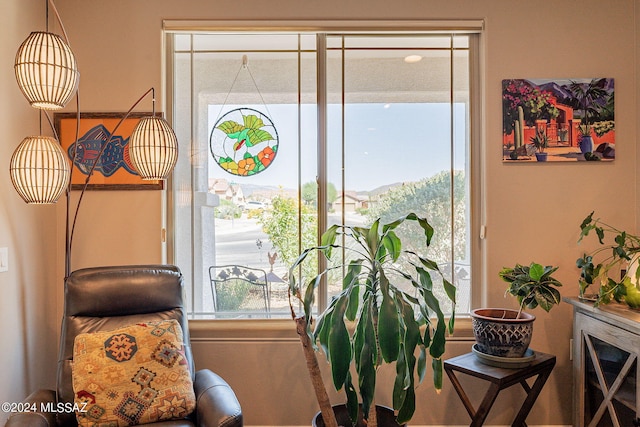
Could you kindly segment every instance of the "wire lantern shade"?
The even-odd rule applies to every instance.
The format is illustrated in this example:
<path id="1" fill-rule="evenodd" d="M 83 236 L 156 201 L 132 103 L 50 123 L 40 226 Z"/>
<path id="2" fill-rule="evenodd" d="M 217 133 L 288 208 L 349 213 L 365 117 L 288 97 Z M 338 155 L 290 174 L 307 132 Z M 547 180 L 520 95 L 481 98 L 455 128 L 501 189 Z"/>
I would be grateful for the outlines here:
<path id="1" fill-rule="evenodd" d="M 18 86 L 31 105 L 36 108 L 48 110 L 58 110 L 64 107 L 76 92 L 78 86 L 79 74 L 75 57 L 67 43 L 58 35 L 46 32 L 32 32 L 22 44 L 17 51 L 14 68 Z"/>
<path id="2" fill-rule="evenodd" d="M 129 155 L 134 167 L 143 180 L 161 180 L 166 178 L 175 166 L 178 156 L 178 142 L 175 133 L 167 122 L 162 117 L 146 116 L 141 119 L 131 133 L 129 145 Z"/>
<path id="3" fill-rule="evenodd" d="M 10 162 L 10 175 L 13 186 L 24 201 L 30 204 L 47 204 L 56 203 L 68 186 L 70 178 L 70 166 L 64 152 L 59 144 L 54 138 L 45 136 L 29 136 L 24 139 L 13 153 Z"/>

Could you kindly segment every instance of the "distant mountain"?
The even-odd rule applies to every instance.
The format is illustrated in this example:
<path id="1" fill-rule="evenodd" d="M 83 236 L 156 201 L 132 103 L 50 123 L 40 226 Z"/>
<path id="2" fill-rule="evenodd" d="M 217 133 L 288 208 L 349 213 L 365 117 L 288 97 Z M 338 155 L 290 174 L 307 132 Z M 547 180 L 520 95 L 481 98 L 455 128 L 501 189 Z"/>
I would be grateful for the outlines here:
<path id="1" fill-rule="evenodd" d="M 551 92 L 559 101 L 563 101 L 572 98 L 571 90 L 565 85 L 560 85 L 555 82 L 549 82 L 537 87 L 542 91 Z"/>
<path id="2" fill-rule="evenodd" d="M 366 194 L 370 196 L 368 197 L 374 197 L 387 192 L 391 189 L 400 186 L 404 184 L 401 182 L 396 182 L 398 183 L 389 184 L 381 186 L 369 191 L 360 191 L 357 193 L 362 194 Z"/>
<path id="3" fill-rule="evenodd" d="M 257 194 L 266 193 L 273 193 L 279 191 L 281 187 L 275 186 L 265 186 L 254 184 L 241 184 L 241 186 L 244 196 L 247 197 L 254 193 L 259 193 Z"/>
<path id="4" fill-rule="evenodd" d="M 574 98 L 568 84 L 559 84 L 556 82 L 550 82 L 538 85 L 531 81 L 526 80 L 527 84 L 534 88 L 536 87 L 543 91 L 549 92 L 555 96 L 559 102 L 567 105 L 571 105 L 570 99 Z M 603 80 L 603 87 L 610 95 L 614 90 L 614 79 L 609 78 Z M 581 82 L 581 84 L 586 86 L 590 82 Z"/>

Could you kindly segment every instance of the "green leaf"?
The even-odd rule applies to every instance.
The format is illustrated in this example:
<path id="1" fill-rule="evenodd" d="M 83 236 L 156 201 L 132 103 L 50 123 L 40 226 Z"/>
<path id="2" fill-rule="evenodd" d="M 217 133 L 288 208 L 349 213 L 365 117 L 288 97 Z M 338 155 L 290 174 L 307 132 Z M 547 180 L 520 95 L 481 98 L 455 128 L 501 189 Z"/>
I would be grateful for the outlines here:
<path id="1" fill-rule="evenodd" d="M 425 258 L 422 257 L 412 252 L 408 252 L 413 255 L 417 256 L 420 262 L 423 266 L 429 270 L 434 271 L 439 271 L 439 268 L 436 262 L 432 260 Z"/>
<path id="2" fill-rule="evenodd" d="M 377 255 L 379 241 L 379 236 L 378 234 L 379 230 L 380 220 L 376 219 L 366 233 L 364 233 L 368 248 L 369 248 L 369 253 L 373 256 L 371 257 L 376 257 Z"/>
<path id="3" fill-rule="evenodd" d="M 400 341 L 399 327 L 400 323 L 395 303 L 391 296 L 388 292 L 383 292 L 383 297 L 379 312 L 378 332 L 380 348 L 382 356 L 385 362 L 390 363 L 397 360 L 399 351 Z"/>
<path id="4" fill-rule="evenodd" d="M 589 226 L 582 229 L 579 237 L 578 242 L 579 244 L 583 239 L 584 237 L 588 236 L 589 232 L 593 229 L 593 226 Z"/>
<path id="5" fill-rule="evenodd" d="M 434 228 L 430 225 L 426 219 L 422 218 L 417 218 L 420 225 L 423 228 L 426 240 L 426 243 L 428 247 L 431 243 L 432 238 L 434 234 Z"/>
<path id="6" fill-rule="evenodd" d="M 402 424 L 406 423 L 411 420 L 415 411 L 415 391 L 413 387 L 409 387 L 406 391 L 406 395 L 403 402 L 402 406 L 398 410 L 397 420 L 398 424 Z"/>
<path id="7" fill-rule="evenodd" d="M 245 127 L 242 125 L 232 120 L 229 120 L 224 122 L 217 126 L 217 128 L 223 132 L 228 135 L 242 131 Z"/>
<path id="8" fill-rule="evenodd" d="M 259 129 L 263 127 L 264 123 L 262 119 L 255 115 L 245 115 L 247 116 L 243 116 L 243 119 L 245 127 L 251 129 Z"/>
<path id="9" fill-rule="evenodd" d="M 589 284 L 593 283 L 593 279 L 594 267 L 592 260 L 593 260 L 592 256 L 588 256 L 587 254 L 582 254 L 584 255 L 576 260 L 576 266 L 581 269 L 581 277 L 585 279 Z"/>
<path id="10" fill-rule="evenodd" d="M 407 220 L 410 215 L 412 215 L 412 214 L 410 214 L 406 216 L 398 219 L 394 221 L 383 225 L 383 233 L 384 235 L 387 231 L 392 230 L 396 228 L 406 220 Z M 413 215 L 415 218 L 415 213 Z"/>
<path id="11" fill-rule="evenodd" d="M 321 276 L 319 275 L 310 281 L 306 288 L 306 289 L 303 301 L 304 310 L 306 318 L 311 318 L 312 314 L 312 309 L 315 299 L 315 290 L 318 286 L 321 280 Z"/>
<path id="12" fill-rule="evenodd" d="M 536 263 L 532 263 L 529 267 L 529 273 L 531 277 L 534 281 L 538 281 L 542 278 L 545 273 L 545 268 L 541 265 Z"/>
<path id="13" fill-rule="evenodd" d="M 593 210 L 582 222 L 580 226 L 581 230 L 584 230 L 592 221 L 592 219 L 594 212 Z"/>
<path id="14" fill-rule="evenodd" d="M 360 305 L 360 288 L 356 285 L 349 293 L 349 303 L 347 309 L 345 313 L 345 317 L 350 321 L 354 321 L 358 314 L 358 309 Z"/>
<path id="15" fill-rule="evenodd" d="M 332 317 L 331 327 L 328 340 L 328 348 L 332 374 L 334 385 L 338 391 L 343 386 L 346 380 L 352 355 L 351 343 L 348 331 L 344 322 L 344 314 L 346 307 L 347 300 L 343 297 L 336 305 L 335 311 Z"/>
<path id="16" fill-rule="evenodd" d="M 360 319 L 365 322 L 364 334 L 365 336 L 359 364 L 355 367 L 358 374 L 358 380 L 362 402 L 364 418 L 368 418 L 369 409 L 374 398 L 376 381 L 376 369 L 375 362 L 377 358 L 375 347 L 375 333 L 370 314 L 364 319 Z"/>
<path id="17" fill-rule="evenodd" d="M 407 419 L 411 418 L 415 410 L 415 381 L 414 374 L 416 363 L 415 350 L 418 344 L 422 344 L 419 326 L 415 319 L 415 314 L 412 306 L 403 300 L 398 296 L 396 302 L 401 307 L 402 317 L 402 323 L 404 332 L 400 346 L 400 353 L 396 368 L 396 379 L 394 383 L 394 408 L 398 410 L 398 414 L 399 419 Z M 425 350 L 424 346 L 420 345 L 421 352 Z M 422 374 L 424 376 L 424 368 Z"/>
<path id="18" fill-rule="evenodd" d="M 367 338 L 366 334 L 367 322 L 368 313 L 370 312 L 371 308 L 371 299 L 366 297 L 369 292 L 365 290 L 362 305 L 362 315 L 358 319 L 355 325 L 354 335 L 353 339 L 354 345 L 354 359 L 357 367 L 360 362 L 361 358 L 361 352 L 365 342 Z"/>
<path id="19" fill-rule="evenodd" d="M 618 245 L 623 246 L 625 245 L 626 237 L 626 232 L 622 231 L 624 232 L 622 232 L 615 236 L 614 240 Z"/>
<path id="20" fill-rule="evenodd" d="M 431 337 L 430 350 L 430 355 L 435 358 L 441 357 L 444 353 L 446 342 L 446 328 L 444 316 L 440 308 L 438 299 L 430 292 L 423 290 L 423 297 L 425 302 L 428 306 L 436 315 L 436 322 L 437 322 Z"/>
<path id="21" fill-rule="evenodd" d="M 359 282 L 360 278 L 360 274 L 362 270 L 362 262 L 359 260 L 352 260 L 347 267 L 342 283 L 342 289 L 351 291 L 358 291 Z M 355 307 L 357 309 L 357 303 Z M 350 320 L 354 320 L 351 317 Z"/>
<path id="22" fill-rule="evenodd" d="M 405 353 L 404 350 L 399 353 L 398 359 L 396 363 L 396 374 L 395 378 L 392 399 L 394 409 L 395 408 L 400 408 L 403 404 L 406 397 L 407 390 L 406 386 L 407 370 L 408 369 L 405 357 Z"/>
<path id="23" fill-rule="evenodd" d="M 248 138 L 247 143 L 248 146 L 252 146 L 256 145 L 265 141 L 270 141 L 275 139 L 269 132 L 260 129 L 256 130 L 251 128 L 247 133 Z"/>
<path id="24" fill-rule="evenodd" d="M 561 296 L 559 291 L 557 289 L 549 287 L 545 287 L 539 291 L 535 293 L 535 297 L 536 301 L 545 311 L 549 312 L 554 305 L 560 303 Z"/>
<path id="25" fill-rule="evenodd" d="M 304 250 L 300 255 L 294 262 L 289 269 L 290 285 L 291 291 L 295 294 L 295 290 L 294 286 L 295 284 L 296 270 L 304 261 L 309 254 L 318 250 L 318 249 L 314 247 L 310 248 Z"/>
<path id="26" fill-rule="evenodd" d="M 359 260 L 352 260 L 347 267 L 347 271 L 343 280 L 343 289 L 357 285 L 360 273 L 361 273 L 363 265 Z"/>
<path id="27" fill-rule="evenodd" d="M 328 309 L 323 312 L 321 316 L 317 320 L 316 325 L 312 339 L 313 344 L 318 341 L 326 356 L 330 355 L 329 354 L 329 345 L 328 340 L 330 329 L 331 321 L 331 317 L 333 313 L 333 309 Z"/>
<path id="28" fill-rule="evenodd" d="M 593 221 L 593 215 L 595 211 L 591 211 L 591 212 L 583 221 L 582 219 L 582 224 L 580 224 L 580 229 L 583 229 Z"/>
<path id="29" fill-rule="evenodd" d="M 427 355 L 426 350 L 424 346 L 421 346 L 420 349 L 419 356 L 417 362 L 417 370 L 418 374 L 419 382 L 423 381 L 426 374 L 426 367 Z"/>
<path id="30" fill-rule="evenodd" d="M 353 385 L 351 375 L 349 372 L 345 384 L 345 392 L 347 399 L 346 403 L 349 416 L 355 426 L 357 421 L 359 408 L 358 399 L 357 393 Z"/>
<path id="31" fill-rule="evenodd" d="M 324 232 L 321 237 L 321 246 L 325 248 L 324 250 L 326 257 L 331 257 L 331 250 L 335 242 L 337 234 L 339 230 L 339 225 L 333 225 Z"/>
<path id="32" fill-rule="evenodd" d="M 382 243 L 386 250 L 390 255 L 393 262 L 397 261 L 401 253 L 402 248 L 402 244 L 400 239 L 394 231 L 389 231 L 384 235 Z"/>
<path id="33" fill-rule="evenodd" d="M 448 332 L 449 334 L 453 334 L 454 333 L 455 319 L 456 312 L 455 309 L 455 305 L 454 307 L 451 314 L 451 315 L 449 319 L 448 326 Z"/>
<path id="34" fill-rule="evenodd" d="M 404 334 L 402 338 L 403 347 L 406 354 L 406 358 L 408 362 L 413 363 L 415 349 L 418 344 L 422 343 L 421 338 L 420 327 L 415 317 L 415 313 L 412 306 L 398 297 L 398 305 L 400 305 L 404 330 Z"/>
<path id="35" fill-rule="evenodd" d="M 419 284 L 425 289 L 429 291 L 432 291 L 433 287 L 433 283 L 430 275 L 429 272 L 422 268 L 415 265 L 416 273 L 418 276 Z"/>
<path id="36" fill-rule="evenodd" d="M 443 278 L 443 285 L 445 292 L 450 300 L 451 300 L 454 306 L 455 306 L 456 302 L 456 297 L 457 289 L 452 283 L 447 280 Z"/>
<path id="37" fill-rule="evenodd" d="M 442 389 L 443 377 L 443 364 L 441 359 L 435 359 L 435 357 L 432 361 L 432 365 L 434 376 L 434 385 L 436 390 L 438 391 Z"/>
<path id="38" fill-rule="evenodd" d="M 431 334 L 431 329 L 428 325 L 425 329 L 423 337 L 423 341 L 424 345 L 426 348 L 430 348 L 431 344 L 432 337 Z"/>

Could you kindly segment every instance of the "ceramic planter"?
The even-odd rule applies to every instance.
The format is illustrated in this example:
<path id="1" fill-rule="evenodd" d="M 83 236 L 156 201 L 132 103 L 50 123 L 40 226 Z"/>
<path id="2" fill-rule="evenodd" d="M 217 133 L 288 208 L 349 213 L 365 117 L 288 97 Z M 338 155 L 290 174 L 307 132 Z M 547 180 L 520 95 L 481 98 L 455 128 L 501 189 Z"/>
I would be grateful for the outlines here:
<path id="1" fill-rule="evenodd" d="M 536 152 L 535 154 L 537 162 L 546 162 L 548 153 L 544 152 L 540 153 L 541 152 Z"/>
<path id="2" fill-rule="evenodd" d="M 508 358 L 519 358 L 523 356 L 529 347 L 533 331 L 533 322 L 536 316 L 524 312 L 520 312 L 520 318 L 516 318 L 518 314 L 516 310 L 497 308 L 482 308 L 471 311 L 473 330 L 478 350 L 489 355 Z"/>
<path id="3" fill-rule="evenodd" d="M 580 139 L 579 143 L 579 147 L 582 154 L 589 152 L 593 152 L 593 148 L 594 144 L 593 139 L 591 136 L 582 136 Z"/>

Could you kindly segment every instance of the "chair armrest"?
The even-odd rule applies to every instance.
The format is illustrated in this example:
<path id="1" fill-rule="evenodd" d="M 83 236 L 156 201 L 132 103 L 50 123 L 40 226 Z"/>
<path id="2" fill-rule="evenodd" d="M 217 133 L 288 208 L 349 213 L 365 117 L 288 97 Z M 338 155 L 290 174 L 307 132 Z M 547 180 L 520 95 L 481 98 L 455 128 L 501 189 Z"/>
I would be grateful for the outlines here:
<path id="1" fill-rule="evenodd" d="M 216 426 L 225 427 L 243 427 L 242 411 L 239 403 L 233 391 L 226 381 L 216 374 L 206 368 L 196 372 L 194 386 L 196 401 L 196 423 L 198 427 L 212 427 Z"/>
<path id="2" fill-rule="evenodd" d="M 52 390 L 41 389 L 34 392 L 21 402 L 16 409 L 21 411 L 12 413 L 10 417 L 6 422 L 5 427 L 52 427 L 56 426 L 56 414 L 54 411 L 42 412 L 43 409 L 56 407 L 56 393 Z"/>

